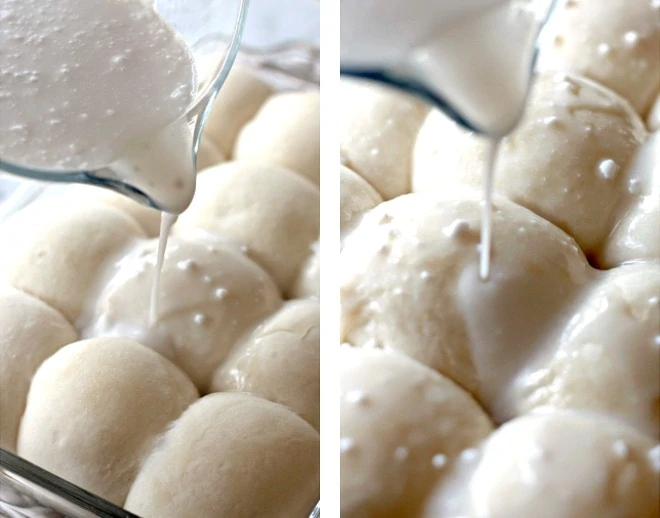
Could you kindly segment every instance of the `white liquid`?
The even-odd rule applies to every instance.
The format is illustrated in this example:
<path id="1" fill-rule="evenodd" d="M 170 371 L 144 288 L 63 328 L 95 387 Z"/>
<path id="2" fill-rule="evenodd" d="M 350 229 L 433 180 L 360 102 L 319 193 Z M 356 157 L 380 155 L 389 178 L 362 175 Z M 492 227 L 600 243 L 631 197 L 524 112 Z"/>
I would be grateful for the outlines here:
<path id="1" fill-rule="evenodd" d="M 343 69 L 384 70 L 399 78 L 422 84 L 435 95 L 444 100 L 470 126 L 493 139 L 492 150 L 484 176 L 484 205 L 481 234 L 480 277 L 487 280 L 490 267 L 491 202 L 497 141 L 511 131 L 522 116 L 531 80 L 534 48 L 539 28 L 550 7 L 550 1 L 466 0 L 437 1 L 417 0 L 406 2 L 395 0 L 381 1 L 343 0 L 341 6 L 341 59 Z"/>
<path id="2" fill-rule="evenodd" d="M 178 218 L 176 215 L 162 212 L 161 217 L 161 221 L 159 239 L 157 254 L 157 261 L 155 267 L 155 273 L 150 302 L 149 319 L 150 326 L 154 326 L 158 318 L 158 300 L 160 284 L 160 280 L 164 261 L 168 238 L 172 227 Z"/>
<path id="3" fill-rule="evenodd" d="M 558 335 L 589 294 L 588 283 L 594 282 L 589 272 L 575 269 L 580 262 L 571 253 L 569 245 L 565 248 L 566 258 L 566 269 L 571 275 L 557 275 L 558 269 L 539 270 L 533 278 L 524 273 L 526 264 L 523 259 L 517 264 L 495 265 L 487 283 L 481 282 L 475 266 L 468 267 L 460 275 L 457 287 L 459 306 L 465 318 L 467 331 L 471 342 L 476 345 L 472 351 L 473 359 L 479 380 L 484 404 L 492 418 L 497 422 L 504 422 L 516 415 L 521 393 L 513 381 L 520 375 L 525 377 L 525 369 L 536 364 L 547 365 L 560 340 Z"/>
<path id="4" fill-rule="evenodd" d="M 490 273 L 491 250 L 492 244 L 492 208 L 493 186 L 496 162 L 499 146 L 499 140 L 494 140 L 489 146 L 484 172 L 484 190 L 482 204 L 482 213 L 479 274 L 482 280 L 488 280 Z"/>
<path id="5" fill-rule="evenodd" d="M 193 57 L 184 43 L 150 5 L 140 0 L 59 0 L 51 2 L 40 0 L 3 0 L 0 12 L 0 50 L 0 155 L 3 160 L 27 167 L 59 171 L 94 170 L 113 164 L 113 174 L 143 190 L 168 211 L 178 213 L 185 209 L 191 200 L 195 184 L 191 130 L 182 118 L 191 104 L 195 89 Z"/>

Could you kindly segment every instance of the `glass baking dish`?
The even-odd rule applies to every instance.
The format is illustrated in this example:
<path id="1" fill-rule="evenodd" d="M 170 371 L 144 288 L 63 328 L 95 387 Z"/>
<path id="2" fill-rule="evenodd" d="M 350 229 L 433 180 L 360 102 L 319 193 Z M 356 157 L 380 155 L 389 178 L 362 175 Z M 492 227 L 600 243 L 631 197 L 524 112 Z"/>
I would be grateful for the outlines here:
<path id="1" fill-rule="evenodd" d="M 91 493 L 11 453 L 0 448 L 0 516 L 10 518 L 140 518 L 135 515 L 118 507 Z M 303 43 L 288 43 L 265 49 L 250 49 L 242 46 L 235 62 L 253 70 L 277 90 L 298 90 L 319 89 L 319 48 Z M 50 184 L 17 178 L 0 172 L 0 223 L 10 215 L 42 197 L 55 196 L 68 186 L 60 184 Z M 310 518 L 320 518 L 320 503 L 310 513 Z"/>

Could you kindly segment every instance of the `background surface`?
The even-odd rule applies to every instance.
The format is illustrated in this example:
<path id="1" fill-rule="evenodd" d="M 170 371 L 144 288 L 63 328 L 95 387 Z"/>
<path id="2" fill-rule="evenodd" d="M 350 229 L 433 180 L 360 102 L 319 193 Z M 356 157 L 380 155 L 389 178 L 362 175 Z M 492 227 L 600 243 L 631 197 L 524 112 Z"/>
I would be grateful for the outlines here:
<path id="1" fill-rule="evenodd" d="M 251 0 L 243 40 L 243 44 L 249 47 L 261 48 L 291 41 L 302 41 L 315 44 L 319 44 L 319 29 L 320 25 L 319 10 L 319 2 L 312 0 Z"/>

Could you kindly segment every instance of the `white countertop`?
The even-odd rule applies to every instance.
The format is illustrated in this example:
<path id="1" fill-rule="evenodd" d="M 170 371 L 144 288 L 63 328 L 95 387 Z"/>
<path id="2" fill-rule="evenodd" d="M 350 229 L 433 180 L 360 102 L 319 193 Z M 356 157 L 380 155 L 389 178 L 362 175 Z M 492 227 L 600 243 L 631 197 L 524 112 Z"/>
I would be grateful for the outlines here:
<path id="1" fill-rule="evenodd" d="M 320 9 L 318 0 L 251 0 L 243 39 L 243 44 L 249 47 L 263 48 L 290 41 L 302 41 L 308 43 L 319 44 L 320 19 Z"/>

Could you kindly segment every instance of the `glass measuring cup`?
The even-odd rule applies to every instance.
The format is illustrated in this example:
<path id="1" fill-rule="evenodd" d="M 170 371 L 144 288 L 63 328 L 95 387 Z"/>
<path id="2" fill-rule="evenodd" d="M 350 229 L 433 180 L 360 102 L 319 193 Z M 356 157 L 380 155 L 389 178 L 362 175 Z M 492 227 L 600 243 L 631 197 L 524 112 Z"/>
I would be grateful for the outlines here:
<path id="1" fill-rule="evenodd" d="M 451 118 L 468 130 L 499 138 L 509 133 L 521 117 L 533 75 L 540 42 L 549 19 L 559 0 L 460 0 L 437 2 L 430 0 L 414 0 L 410 2 L 354 0 L 342 0 L 341 75 L 380 82 L 423 98 L 443 111 Z"/>
<path id="2" fill-rule="evenodd" d="M 249 2 L 248 0 L 152 0 L 155 4 L 156 10 L 168 21 L 191 50 L 197 64 L 204 57 L 205 65 L 214 71 L 198 78 L 197 89 L 193 100 L 183 117 L 192 129 L 192 159 L 195 164 L 202 131 L 213 101 L 226 79 L 236 57 L 239 48 Z M 142 188 L 119 178 L 109 166 L 91 170 L 57 171 L 28 167 L 7 161 L 0 157 L 0 171 L 26 178 L 43 181 L 65 183 L 77 183 L 95 185 L 121 193 L 143 204 L 160 210 L 164 209 L 158 200 L 150 198 Z M 213 57 L 211 62 L 207 56 Z"/>

